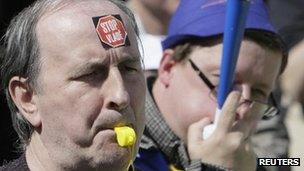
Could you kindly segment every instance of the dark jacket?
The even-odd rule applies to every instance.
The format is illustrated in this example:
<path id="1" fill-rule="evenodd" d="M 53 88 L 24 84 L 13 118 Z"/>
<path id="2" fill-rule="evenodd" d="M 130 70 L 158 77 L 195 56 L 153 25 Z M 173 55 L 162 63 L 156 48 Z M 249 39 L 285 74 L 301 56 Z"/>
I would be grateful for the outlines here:
<path id="1" fill-rule="evenodd" d="M 30 169 L 29 169 L 26 161 L 25 154 L 22 155 L 17 159 L 7 164 L 0 167 L 0 171 L 30 171 Z"/>

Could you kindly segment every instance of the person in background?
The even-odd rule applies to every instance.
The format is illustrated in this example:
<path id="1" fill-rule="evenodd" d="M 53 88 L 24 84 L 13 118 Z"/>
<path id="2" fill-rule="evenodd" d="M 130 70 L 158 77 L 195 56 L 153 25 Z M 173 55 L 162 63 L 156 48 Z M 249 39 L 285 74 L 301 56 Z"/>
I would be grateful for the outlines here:
<path id="1" fill-rule="evenodd" d="M 157 74 L 157 70 L 162 56 L 162 51 L 161 42 L 167 34 L 168 27 L 170 19 L 172 15 L 175 11 L 179 3 L 179 0 L 129 0 L 128 5 L 135 15 L 135 17 L 139 27 L 140 37 L 142 43 L 145 68 L 145 76 L 153 75 Z"/>
<path id="2" fill-rule="evenodd" d="M 54 171 L 69 170 L 77 171 L 104 170 L 118 171 L 129 170 L 137 152 L 139 143 L 144 127 L 144 105 L 146 88 L 138 44 L 138 31 L 133 14 L 122 1 L 114 0 L 83 0 L 79 1 L 53 0 L 38 0 L 13 19 L 4 37 L 4 56 L 1 65 L 1 78 L 11 112 L 13 125 L 20 139 L 24 152 L 20 158 L 1 167 L 0 170 L 11 171 L 35 171 L 50 170 Z M 118 144 L 114 128 L 127 126 L 132 128 L 138 137 L 134 143 L 125 147 Z"/>
<path id="3" fill-rule="evenodd" d="M 164 38 L 166 34 L 170 18 L 175 10 L 179 2 L 178 0 L 167 0 L 159 2 L 158 0 L 151 0 L 147 1 L 143 0 L 130 0 L 128 5 L 134 12 L 136 16 L 137 20 L 139 24 L 140 34 L 141 40 L 143 44 L 144 54 L 145 74 L 147 78 L 148 86 L 152 86 L 149 82 L 154 81 L 150 79 L 157 76 L 157 70 L 159 66 L 161 59 L 162 54 L 161 43 L 160 43 Z M 253 146 L 255 151 L 259 157 L 288 157 L 288 147 L 289 141 L 286 127 L 282 119 L 284 117 L 286 110 L 280 106 L 279 106 L 281 114 L 277 116 L 270 120 L 259 121 L 257 128 L 257 132 L 252 136 L 253 142 Z M 280 101 L 280 94 L 275 91 L 274 93 L 274 97 Z M 277 167 L 272 166 L 267 169 L 276 169 Z M 282 167 L 283 171 L 287 169 L 287 167 Z"/>
<path id="4" fill-rule="evenodd" d="M 207 139 L 202 138 L 204 127 L 213 121 L 216 105 L 217 88 L 219 84 L 221 54 L 223 45 L 222 40 L 224 29 L 224 24 L 226 1 L 208 1 L 182 0 L 171 21 L 167 38 L 162 42 L 163 54 L 158 71 L 158 77 L 148 78 L 148 91 L 146 103 L 146 111 L 147 125 L 140 146 L 139 153 L 135 161 L 135 167 L 144 170 L 166 171 L 171 170 L 231 170 L 248 171 L 256 169 L 256 158 L 251 141 L 257 123 L 261 118 L 268 119 L 278 114 L 278 108 L 272 95 L 272 91 L 279 76 L 283 71 L 287 63 L 287 55 L 281 39 L 270 23 L 267 8 L 262 0 L 252 0 L 248 14 L 244 39 L 241 47 L 235 75 L 234 89 L 226 99 L 218 125 L 213 134 Z"/>

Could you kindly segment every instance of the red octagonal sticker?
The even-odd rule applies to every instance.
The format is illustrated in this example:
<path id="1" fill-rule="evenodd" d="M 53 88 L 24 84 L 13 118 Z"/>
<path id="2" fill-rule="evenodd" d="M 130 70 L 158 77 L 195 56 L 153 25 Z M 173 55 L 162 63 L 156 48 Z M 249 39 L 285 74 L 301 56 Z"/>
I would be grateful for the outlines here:
<path id="1" fill-rule="evenodd" d="M 99 38 L 103 45 L 105 44 L 113 48 L 119 47 L 125 45 L 127 42 L 127 33 L 121 18 L 119 15 L 106 15 L 108 16 L 97 17 L 93 18 L 97 34 L 98 34 Z"/>

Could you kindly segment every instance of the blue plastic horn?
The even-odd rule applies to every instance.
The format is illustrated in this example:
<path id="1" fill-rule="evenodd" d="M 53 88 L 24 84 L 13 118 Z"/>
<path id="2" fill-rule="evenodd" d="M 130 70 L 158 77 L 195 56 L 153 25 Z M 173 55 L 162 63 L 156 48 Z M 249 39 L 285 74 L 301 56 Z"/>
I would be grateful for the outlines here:
<path id="1" fill-rule="evenodd" d="M 241 42 L 243 38 L 248 9 L 249 9 L 250 1 L 248 0 L 228 0 L 227 4 L 227 8 L 225 22 L 222 57 L 220 73 L 220 81 L 218 95 L 217 99 L 218 103 L 218 108 L 216 111 L 214 124 L 209 125 L 204 128 L 203 137 L 208 138 L 212 134 L 216 127 L 219 118 L 221 114 L 221 110 L 226 98 L 233 87 L 235 69 L 239 53 Z"/>
<path id="2" fill-rule="evenodd" d="M 250 2 L 249 0 L 228 0 L 227 5 L 226 17 L 224 34 L 223 45 L 223 49 L 221 65 L 220 74 L 220 78 L 218 94 L 218 106 L 220 110 L 224 103 L 226 98 L 231 90 L 233 86 L 235 69 L 239 53 L 241 42 L 243 38 L 245 27 L 246 20 Z"/>

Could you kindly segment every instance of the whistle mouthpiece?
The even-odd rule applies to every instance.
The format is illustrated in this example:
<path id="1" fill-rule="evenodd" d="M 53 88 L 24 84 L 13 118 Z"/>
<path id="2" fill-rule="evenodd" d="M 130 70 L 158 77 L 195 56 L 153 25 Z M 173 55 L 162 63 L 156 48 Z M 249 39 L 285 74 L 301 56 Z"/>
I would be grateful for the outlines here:
<path id="1" fill-rule="evenodd" d="M 126 147 L 134 145 L 136 141 L 136 134 L 133 128 L 126 126 L 122 126 L 124 127 L 115 127 L 114 130 L 116 134 L 118 144 L 122 147 Z"/>

